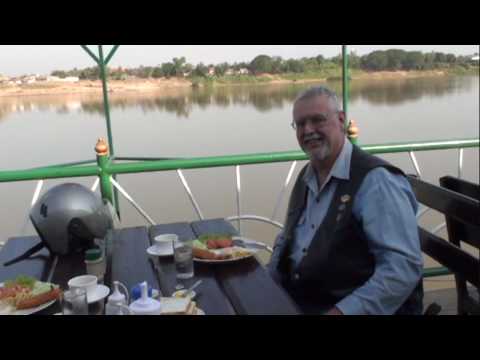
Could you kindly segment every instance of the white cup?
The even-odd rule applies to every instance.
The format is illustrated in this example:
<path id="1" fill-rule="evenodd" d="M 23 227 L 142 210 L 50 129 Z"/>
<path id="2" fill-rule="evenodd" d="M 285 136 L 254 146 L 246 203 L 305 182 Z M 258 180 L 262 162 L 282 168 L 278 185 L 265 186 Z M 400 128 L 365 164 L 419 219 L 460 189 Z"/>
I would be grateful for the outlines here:
<path id="1" fill-rule="evenodd" d="M 174 234 L 164 234 L 162 235 L 156 236 L 154 239 L 155 244 L 155 248 L 158 250 L 169 250 L 173 249 L 173 242 L 177 240 L 178 239 L 178 235 Z"/>
<path id="2" fill-rule="evenodd" d="M 98 280 L 97 276 L 93 275 L 81 275 L 83 276 L 78 276 L 73 278 L 68 281 L 68 285 L 70 289 L 77 289 L 77 288 L 85 290 L 87 294 L 87 298 L 94 296 L 97 286 Z"/>

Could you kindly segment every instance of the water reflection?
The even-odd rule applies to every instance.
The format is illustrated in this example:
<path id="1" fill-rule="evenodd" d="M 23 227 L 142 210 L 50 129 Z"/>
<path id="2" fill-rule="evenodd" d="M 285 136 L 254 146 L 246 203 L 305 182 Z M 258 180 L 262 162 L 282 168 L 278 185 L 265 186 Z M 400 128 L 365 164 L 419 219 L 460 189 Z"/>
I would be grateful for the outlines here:
<path id="1" fill-rule="evenodd" d="M 188 118 L 195 106 L 204 109 L 211 106 L 225 108 L 233 105 L 238 106 L 250 106 L 260 112 L 264 112 L 289 106 L 299 92 L 314 83 L 307 84 L 281 85 L 263 85 L 257 86 L 247 85 L 223 87 L 223 86 L 194 89 L 189 88 L 168 90 L 161 94 L 155 93 L 137 93 L 129 95 L 114 93 L 110 95 L 110 105 L 113 110 L 125 110 L 129 108 L 138 107 L 145 112 L 163 111 L 173 113 L 178 117 Z M 435 78 L 376 80 L 359 80 L 351 82 L 350 102 L 365 101 L 374 105 L 385 105 L 394 106 L 420 100 L 425 97 L 441 97 L 456 93 L 472 91 L 473 86 L 478 86 L 478 77 L 437 77 Z M 98 95 L 72 95 L 66 96 L 6 97 L 0 98 L 0 121 L 15 112 L 48 111 L 64 114 L 72 112 L 83 112 L 89 114 L 103 114 L 103 99 Z M 327 82 L 327 85 L 341 95 L 341 82 Z"/>

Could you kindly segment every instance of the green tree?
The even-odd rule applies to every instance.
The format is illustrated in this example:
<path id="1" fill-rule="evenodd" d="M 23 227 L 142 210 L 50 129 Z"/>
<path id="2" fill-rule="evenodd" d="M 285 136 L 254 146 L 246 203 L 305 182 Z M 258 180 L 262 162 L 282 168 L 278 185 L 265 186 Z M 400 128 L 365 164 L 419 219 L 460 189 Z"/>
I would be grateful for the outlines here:
<path id="1" fill-rule="evenodd" d="M 193 71 L 193 75 L 196 76 L 203 77 L 207 77 L 208 75 L 208 67 L 202 63 L 199 63 L 195 68 Z"/>
<path id="2" fill-rule="evenodd" d="M 186 62 L 186 58 L 185 57 L 181 57 L 179 58 L 173 58 L 173 62 L 172 76 L 183 76 L 184 70 L 184 68 L 183 68 Z"/>
<path id="3" fill-rule="evenodd" d="M 375 51 L 371 53 L 362 57 L 361 59 L 362 67 L 368 70 L 383 70 L 387 68 L 388 64 L 388 59 L 386 54 L 382 51 Z"/>
<path id="4" fill-rule="evenodd" d="M 170 62 L 166 62 L 168 63 L 162 63 L 161 67 L 161 71 L 162 71 L 165 77 L 169 78 L 176 75 L 176 71 L 175 64 Z"/>
<path id="5" fill-rule="evenodd" d="M 160 78 L 164 77 L 164 73 L 161 66 L 157 66 L 153 68 L 152 75 L 153 78 Z"/>
<path id="6" fill-rule="evenodd" d="M 305 70 L 305 64 L 300 60 L 294 59 L 290 59 L 286 61 L 286 66 L 287 72 L 300 73 L 304 72 Z"/>
<path id="7" fill-rule="evenodd" d="M 455 55 L 453 54 L 447 54 L 446 57 L 446 62 L 450 64 L 454 64 L 456 61 L 457 60 Z"/>
<path id="8" fill-rule="evenodd" d="M 403 63 L 403 68 L 406 70 L 419 70 L 423 69 L 424 63 L 425 58 L 423 53 L 419 51 L 411 51 L 407 53 Z"/>
<path id="9" fill-rule="evenodd" d="M 51 76 L 55 76 L 61 78 L 63 78 L 67 77 L 67 73 L 65 71 L 59 70 L 55 70 L 51 72 Z"/>
<path id="10" fill-rule="evenodd" d="M 403 69 L 403 63 L 405 60 L 407 52 L 403 50 L 397 49 L 391 49 L 385 51 L 385 54 L 387 58 L 387 65 L 386 69 L 394 71 Z"/>
<path id="11" fill-rule="evenodd" d="M 220 64 L 219 64 L 214 67 L 215 73 L 215 75 L 219 77 L 224 76 L 227 71 L 229 68 L 229 64 L 225 62 Z"/>
<path id="12" fill-rule="evenodd" d="M 273 62 L 271 57 L 266 55 L 258 55 L 250 64 L 250 69 L 254 74 L 267 73 L 272 73 L 273 67 Z"/>

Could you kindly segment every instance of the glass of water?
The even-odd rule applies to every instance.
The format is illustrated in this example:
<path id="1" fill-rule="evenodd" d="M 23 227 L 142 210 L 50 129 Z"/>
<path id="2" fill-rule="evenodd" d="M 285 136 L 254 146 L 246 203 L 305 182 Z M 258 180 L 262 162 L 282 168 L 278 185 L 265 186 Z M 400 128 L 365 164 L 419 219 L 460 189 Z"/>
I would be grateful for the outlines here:
<path id="1" fill-rule="evenodd" d="M 194 276 L 193 255 L 193 239 L 183 239 L 179 237 L 173 240 L 174 260 L 178 279 L 189 279 Z"/>
<path id="2" fill-rule="evenodd" d="M 82 288 L 76 288 L 64 292 L 62 298 L 62 311 L 63 315 L 88 315 L 88 307 L 86 290 Z"/>

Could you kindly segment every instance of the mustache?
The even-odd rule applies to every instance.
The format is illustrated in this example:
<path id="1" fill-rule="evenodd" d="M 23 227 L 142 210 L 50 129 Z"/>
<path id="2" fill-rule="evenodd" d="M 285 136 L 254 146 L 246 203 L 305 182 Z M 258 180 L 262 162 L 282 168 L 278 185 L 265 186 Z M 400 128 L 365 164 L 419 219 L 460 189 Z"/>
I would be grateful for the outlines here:
<path id="1" fill-rule="evenodd" d="M 303 141 L 303 142 L 312 141 L 310 140 L 324 141 L 326 137 L 320 134 L 312 133 L 313 134 L 308 134 L 304 136 Z"/>

